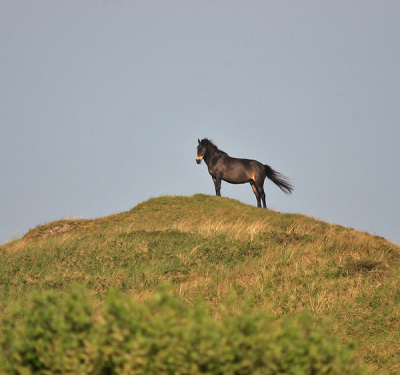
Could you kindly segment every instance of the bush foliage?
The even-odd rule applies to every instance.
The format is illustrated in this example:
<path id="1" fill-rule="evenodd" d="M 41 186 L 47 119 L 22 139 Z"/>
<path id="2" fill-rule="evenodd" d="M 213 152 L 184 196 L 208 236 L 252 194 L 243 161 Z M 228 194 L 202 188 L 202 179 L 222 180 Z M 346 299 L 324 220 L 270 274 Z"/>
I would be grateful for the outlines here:
<path id="1" fill-rule="evenodd" d="M 44 374 L 67 373 L 92 374 L 316 374 L 361 374 L 366 373 L 355 359 L 356 349 L 351 343 L 344 347 L 327 333 L 323 326 L 314 326 L 311 315 L 303 314 L 298 319 L 290 318 L 277 319 L 256 309 L 249 309 L 243 313 L 232 314 L 228 306 L 220 310 L 218 319 L 213 318 L 204 303 L 197 301 L 190 307 L 161 288 L 144 302 L 138 302 L 126 295 L 115 292 L 109 294 L 101 310 L 96 312 L 95 303 L 88 291 L 81 286 L 75 285 L 65 295 L 51 291 L 37 292 L 30 296 L 25 304 L 21 302 L 9 307 L 3 318 L 0 362 L 5 373 L 22 374 Z"/>

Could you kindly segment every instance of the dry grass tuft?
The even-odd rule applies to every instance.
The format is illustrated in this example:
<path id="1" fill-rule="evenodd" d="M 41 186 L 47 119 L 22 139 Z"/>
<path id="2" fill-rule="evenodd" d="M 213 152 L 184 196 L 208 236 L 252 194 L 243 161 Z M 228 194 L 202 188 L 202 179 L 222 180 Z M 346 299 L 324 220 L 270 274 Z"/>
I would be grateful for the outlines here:
<path id="1" fill-rule="evenodd" d="M 255 235 L 262 233 L 267 232 L 270 226 L 268 223 L 259 219 L 252 222 L 245 221 L 241 219 L 232 222 L 232 221 L 221 218 L 209 218 L 199 223 L 196 219 L 189 218 L 180 221 L 174 222 L 171 227 L 171 229 L 187 233 L 190 232 L 196 232 L 204 236 L 211 236 L 217 234 L 224 234 L 235 239 L 249 239 L 253 241 Z"/>

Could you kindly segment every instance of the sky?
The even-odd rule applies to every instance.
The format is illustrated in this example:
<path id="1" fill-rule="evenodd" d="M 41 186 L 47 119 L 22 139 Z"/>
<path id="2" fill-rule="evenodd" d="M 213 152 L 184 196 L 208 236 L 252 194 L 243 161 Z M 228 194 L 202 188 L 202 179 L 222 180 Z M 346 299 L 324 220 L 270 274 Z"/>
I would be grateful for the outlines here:
<path id="1" fill-rule="evenodd" d="M 309 215 L 318 219 L 378 235 L 400 245 L 400 2 L 396 0 L 295 1 L 281 0 L 156 1 L 98 0 L 0 0 L 0 244 L 19 237 L 38 225 L 65 218 L 96 218 L 128 210 L 143 201 L 164 195 L 215 194 L 213 183 L 204 163 L 195 163 L 197 139 L 208 137 L 231 156 L 256 159 L 290 178 L 294 186 L 293 195 L 285 195 L 267 179 L 265 183 L 268 207 L 276 211 Z M 255 206 L 256 201 L 250 185 L 232 185 L 222 182 L 221 195 Z"/>

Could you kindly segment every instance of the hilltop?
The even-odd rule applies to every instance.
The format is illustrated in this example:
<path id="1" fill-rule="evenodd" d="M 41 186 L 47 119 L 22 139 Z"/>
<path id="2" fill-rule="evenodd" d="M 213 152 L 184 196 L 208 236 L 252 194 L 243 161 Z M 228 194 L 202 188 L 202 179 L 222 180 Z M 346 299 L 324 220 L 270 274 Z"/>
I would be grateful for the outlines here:
<path id="1" fill-rule="evenodd" d="M 63 220 L 41 225 L 25 234 L 22 238 L 0 246 L 0 309 L 2 315 L 11 301 L 24 301 L 33 290 L 52 290 L 62 294 L 74 283 L 79 283 L 92 292 L 99 307 L 111 289 L 115 289 L 139 301 L 145 301 L 162 282 L 171 283 L 173 294 L 187 305 L 192 305 L 197 298 L 206 303 L 215 319 L 219 317 L 220 306 L 229 304 L 234 295 L 233 313 L 242 311 L 242 304 L 252 309 L 261 309 L 280 319 L 288 316 L 296 317 L 305 310 L 310 311 L 316 325 L 328 319 L 331 332 L 345 342 L 354 339 L 360 343 L 360 359 L 376 372 L 389 373 L 400 371 L 398 356 L 400 345 L 399 329 L 400 317 L 400 279 L 399 274 L 400 248 L 381 237 L 324 222 L 298 214 L 289 214 L 255 208 L 231 199 L 197 194 L 193 197 L 167 196 L 150 199 L 125 212 L 93 220 Z"/>

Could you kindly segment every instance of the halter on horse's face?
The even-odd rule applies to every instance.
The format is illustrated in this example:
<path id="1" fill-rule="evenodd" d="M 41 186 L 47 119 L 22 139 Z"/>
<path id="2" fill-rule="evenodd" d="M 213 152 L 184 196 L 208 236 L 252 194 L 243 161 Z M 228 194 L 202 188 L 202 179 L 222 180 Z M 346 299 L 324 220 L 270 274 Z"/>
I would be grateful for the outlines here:
<path id="1" fill-rule="evenodd" d="M 196 160 L 197 164 L 200 164 L 203 159 L 205 155 L 207 150 L 204 144 L 199 140 L 198 141 L 199 145 L 197 147 L 197 155 Z"/>

